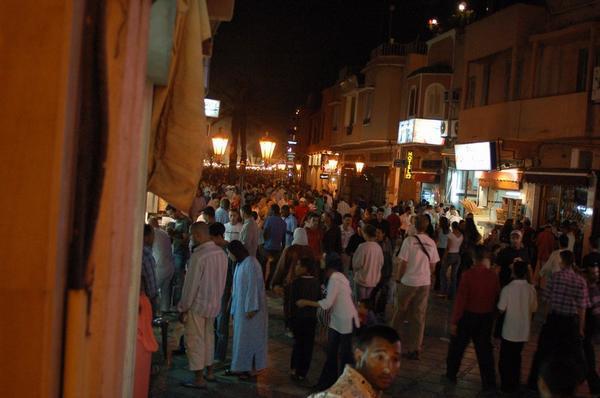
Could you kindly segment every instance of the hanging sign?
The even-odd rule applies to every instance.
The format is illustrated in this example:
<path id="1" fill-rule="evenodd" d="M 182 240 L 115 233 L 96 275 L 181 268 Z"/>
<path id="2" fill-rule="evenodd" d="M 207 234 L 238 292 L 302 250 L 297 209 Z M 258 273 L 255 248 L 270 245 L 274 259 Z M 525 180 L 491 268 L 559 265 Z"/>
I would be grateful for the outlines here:
<path id="1" fill-rule="evenodd" d="M 404 177 L 407 181 L 413 178 L 412 170 L 414 169 L 412 168 L 413 162 L 413 155 L 414 157 L 413 151 L 408 151 L 407 154 L 406 163 L 406 167 Z"/>

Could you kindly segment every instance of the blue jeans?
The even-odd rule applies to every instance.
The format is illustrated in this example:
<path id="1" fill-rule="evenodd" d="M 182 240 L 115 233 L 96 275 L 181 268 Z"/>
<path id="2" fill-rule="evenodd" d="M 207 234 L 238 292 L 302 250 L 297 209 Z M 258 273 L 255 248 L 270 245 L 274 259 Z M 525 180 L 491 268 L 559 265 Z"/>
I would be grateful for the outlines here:
<path id="1" fill-rule="evenodd" d="M 353 365 L 354 361 L 352 350 L 352 333 L 342 334 L 331 328 L 329 328 L 325 363 L 317 385 L 319 390 L 324 390 L 332 386 L 343 371 L 346 364 Z"/>

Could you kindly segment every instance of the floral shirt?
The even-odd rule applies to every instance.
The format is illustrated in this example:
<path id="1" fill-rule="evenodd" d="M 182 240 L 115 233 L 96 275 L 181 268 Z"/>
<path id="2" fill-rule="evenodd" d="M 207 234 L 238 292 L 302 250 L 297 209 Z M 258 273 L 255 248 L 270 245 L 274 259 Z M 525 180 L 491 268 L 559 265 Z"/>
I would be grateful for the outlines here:
<path id="1" fill-rule="evenodd" d="M 360 373 L 348 365 L 346 365 L 343 373 L 332 387 L 325 391 L 310 395 L 308 398 L 378 398 L 381 396 Z"/>

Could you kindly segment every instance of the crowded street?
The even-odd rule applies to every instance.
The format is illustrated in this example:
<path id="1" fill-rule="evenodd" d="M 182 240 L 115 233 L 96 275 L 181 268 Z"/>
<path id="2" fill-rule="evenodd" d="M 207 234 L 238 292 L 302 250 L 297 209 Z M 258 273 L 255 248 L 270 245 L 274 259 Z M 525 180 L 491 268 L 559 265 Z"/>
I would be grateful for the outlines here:
<path id="1" fill-rule="evenodd" d="M 0 229 L 3 316 L 0 325 L 0 398 L 401 398 L 456 397 L 545 398 L 600 397 L 600 0 L 38 0 L 8 0 L 0 13 L 1 162 Z"/>

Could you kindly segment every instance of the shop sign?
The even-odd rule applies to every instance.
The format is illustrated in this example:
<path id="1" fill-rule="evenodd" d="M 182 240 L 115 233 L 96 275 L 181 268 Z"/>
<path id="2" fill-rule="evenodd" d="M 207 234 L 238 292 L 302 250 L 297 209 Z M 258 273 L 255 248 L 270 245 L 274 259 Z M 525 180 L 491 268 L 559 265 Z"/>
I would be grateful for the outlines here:
<path id="1" fill-rule="evenodd" d="M 459 144 L 455 145 L 456 170 L 482 171 L 487 171 L 496 169 L 497 165 L 497 153 L 496 142 L 477 142 L 479 143 L 463 144 Z"/>
<path id="2" fill-rule="evenodd" d="M 329 174 L 325 173 L 321 173 L 320 175 L 320 179 L 323 180 L 328 180 L 329 178 Z"/>
<path id="3" fill-rule="evenodd" d="M 221 101 L 212 99 L 206 98 L 204 99 L 205 109 L 205 116 L 207 117 L 211 117 L 216 118 L 219 116 L 220 106 L 220 102 Z"/>
<path id="4" fill-rule="evenodd" d="M 412 168 L 413 162 L 413 158 L 414 156 L 413 151 L 408 151 L 407 153 L 406 166 L 404 177 L 407 181 L 413 178 L 412 170 L 414 169 Z"/>
<path id="5" fill-rule="evenodd" d="M 409 119 L 400 122 L 398 133 L 398 144 L 407 144 L 412 143 L 417 144 L 444 145 L 445 140 L 442 136 L 442 120 L 428 119 Z"/>

